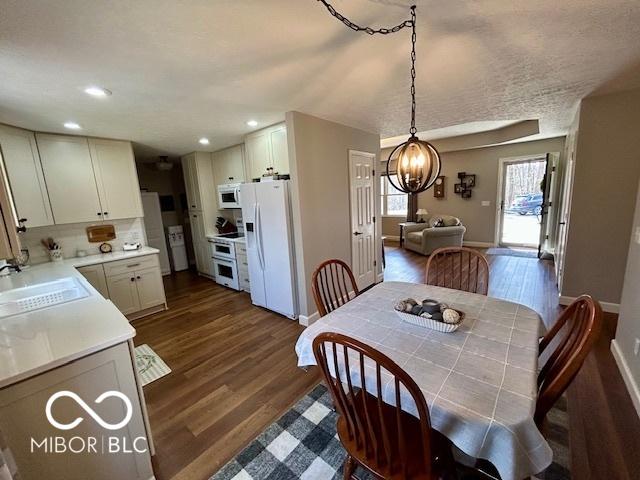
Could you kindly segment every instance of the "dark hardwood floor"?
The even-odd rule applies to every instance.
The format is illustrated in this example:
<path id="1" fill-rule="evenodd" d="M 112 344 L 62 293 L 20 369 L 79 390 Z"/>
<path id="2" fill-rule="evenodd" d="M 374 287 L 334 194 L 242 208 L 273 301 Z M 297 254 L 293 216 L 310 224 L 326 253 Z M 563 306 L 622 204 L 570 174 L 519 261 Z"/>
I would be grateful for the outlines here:
<path id="1" fill-rule="evenodd" d="M 172 368 L 172 373 L 144 388 L 157 452 L 153 462 L 157 480 L 206 479 L 286 410 L 320 379 L 316 371 L 306 373 L 296 367 L 296 358 L 293 348 L 302 327 L 287 319 L 251 305 L 249 296 L 223 288 L 190 272 L 164 277 L 170 310 L 133 322 L 137 331 L 136 344 L 148 343 Z M 609 349 L 609 344 L 615 333 L 616 315 L 606 315 L 605 327 L 594 350 L 568 392 L 573 478 L 581 480 L 628 480 L 640 478 L 640 422 Z M 538 311 L 547 325 L 554 321 L 559 310 L 553 263 L 529 258 L 489 255 L 491 273 L 489 295 L 522 303 Z M 418 282 L 423 280 L 426 257 L 399 248 L 392 243 L 386 250 L 385 279 Z"/>

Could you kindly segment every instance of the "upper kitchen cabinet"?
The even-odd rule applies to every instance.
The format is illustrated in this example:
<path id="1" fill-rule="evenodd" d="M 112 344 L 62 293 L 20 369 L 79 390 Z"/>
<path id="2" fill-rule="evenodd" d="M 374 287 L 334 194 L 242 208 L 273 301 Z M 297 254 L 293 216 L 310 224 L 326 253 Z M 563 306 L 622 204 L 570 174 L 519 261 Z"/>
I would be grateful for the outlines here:
<path id="1" fill-rule="evenodd" d="M 140 190 L 131 142 L 90 138 L 89 144 L 98 192 L 104 220 L 113 220 L 130 218 L 143 217 L 143 213 L 140 194 Z"/>
<path id="2" fill-rule="evenodd" d="M 213 153 L 213 172 L 215 180 L 217 184 L 224 184 L 243 183 L 245 179 L 244 169 L 245 171 L 243 145 L 237 145 L 217 152 Z"/>
<path id="3" fill-rule="evenodd" d="M 56 224 L 102 221 L 103 215 L 87 138 L 81 137 L 37 133 L 36 137 L 48 190 L 53 216 Z"/>
<path id="4" fill-rule="evenodd" d="M 37 133 L 36 137 L 54 219 L 56 224 L 106 221 L 143 216 L 137 176 L 133 154 L 129 142 Z"/>
<path id="5" fill-rule="evenodd" d="M 52 225 L 54 221 L 48 195 L 34 133 L 26 130 L 0 125 L 0 150 L 8 179 L 15 208 L 19 219 L 24 219 L 23 223 L 27 228 Z"/>
<path id="6" fill-rule="evenodd" d="M 289 166 L 286 128 L 285 124 L 279 124 L 251 133 L 245 137 L 246 161 L 247 172 L 250 179 L 259 178 L 266 174 L 268 168 L 274 168 L 274 173 L 283 174 L 289 174 Z"/>

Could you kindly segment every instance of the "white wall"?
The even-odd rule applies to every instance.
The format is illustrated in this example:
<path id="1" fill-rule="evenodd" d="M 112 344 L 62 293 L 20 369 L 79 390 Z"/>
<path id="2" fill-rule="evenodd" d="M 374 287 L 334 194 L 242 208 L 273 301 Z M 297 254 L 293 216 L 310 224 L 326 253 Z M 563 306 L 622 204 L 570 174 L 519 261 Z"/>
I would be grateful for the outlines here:
<path id="1" fill-rule="evenodd" d="M 300 310 L 302 317 L 311 317 L 317 312 L 311 291 L 311 275 L 319 263 L 330 258 L 339 258 L 351 264 L 351 242 L 349 173 L 348 150 L 356 150 L 373 153 L 379 158 L 380 138 L 378 134 L 371 133 L 297 112 L 287 112 L 286 117 L 292 187 L 292 203 Z M 378 267 L 381 273 L 381 259 L 378 257 Z M 376 192 L 380 183 L 376 182 Z M 376 193 L 376 203 L 380 194 Z M 379 213 L 379 203 L 375 209 Z M 378 242 L 378 252 L 382 248 Z"/>
<path id="2" fill-rule="evenodd" d="M 634 354 L 634 344 L 640 337 L 640 238 L 636 238 L 636 232 L 640 232 L 640 190 L 636 198 L 631 241 L 627 258 L 626 269 L 616 336 L 613 345 L 613 351 L 637 410 L 640 416 L 640 393 L 638 389 L 640 384 L 640 356 Z"/>

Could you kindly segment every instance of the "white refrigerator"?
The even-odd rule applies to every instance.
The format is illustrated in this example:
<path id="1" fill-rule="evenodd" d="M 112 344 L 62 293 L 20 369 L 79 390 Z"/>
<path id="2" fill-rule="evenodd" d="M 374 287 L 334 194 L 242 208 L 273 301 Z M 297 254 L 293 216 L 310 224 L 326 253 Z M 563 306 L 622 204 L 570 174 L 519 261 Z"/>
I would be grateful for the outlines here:
<path id="1" fill-rule="evenodd" d="M 245 232 L 252 303 L 293 319 L 298 317 L 297 289 L 295 282 L 295 264 L 289 192 L 290 181 L 284 180 L 266 182 L 241 184 L 240 189 L 240 201 Z"/>

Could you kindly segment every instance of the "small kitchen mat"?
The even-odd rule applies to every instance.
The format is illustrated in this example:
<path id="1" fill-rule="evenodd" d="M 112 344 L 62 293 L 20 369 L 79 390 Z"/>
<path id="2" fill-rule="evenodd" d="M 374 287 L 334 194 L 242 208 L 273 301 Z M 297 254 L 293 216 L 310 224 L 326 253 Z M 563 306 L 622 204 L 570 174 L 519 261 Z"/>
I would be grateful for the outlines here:
<path id="1" fill-rule="evenodd" d="M 532 258 L 537 258 L 537 251 L 532 249 L 516 249 L 512 248 L 492 247 L 494 248 L 489 248 L 486 252 L 487 255 L 499 255 L 519 257 Z"/>
<path id="2" fill-rule="evenodd" d="M 136 367 L 138 374 L 143 386 L 148 384 L 170 373 L 171 370 L 168 366 L 147 344 L 144 344 L 139 346 L 135 347 L 135 353 Z"/>

